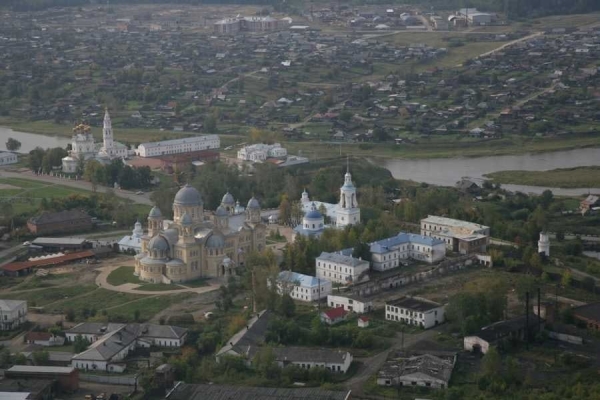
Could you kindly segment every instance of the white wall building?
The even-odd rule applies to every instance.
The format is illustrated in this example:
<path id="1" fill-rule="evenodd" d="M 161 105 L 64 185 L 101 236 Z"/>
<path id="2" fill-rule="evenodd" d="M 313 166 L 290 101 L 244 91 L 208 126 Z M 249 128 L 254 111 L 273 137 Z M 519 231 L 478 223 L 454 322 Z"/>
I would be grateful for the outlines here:
<path id="1" fill-rule="evenodd" d="M 364 278 L 368 279 L 367 274 L 369 270 L 369 262 L 367 261 L 338 253 L 332 253 L 322 252 L 320 256 L 315 260 L 317 277 L 345 285 L 355 283 Z"/>
<path id="2" fill-rule="evenodd" d="M 294 365 L 304 369 L 310 369 L 316 367 L 320 367 L 325 368 L 335 373 L 339 373 L 343 374 L 347 372 L 353 360 L 353 356 L 348 351 L 340 351 L 329 349 L 298 347 L 287 346 L 285 347 L 277 347 L 273 348 L 273 354 L 276 362 L 282 368 L 288 365 Z"/>
<path id="3" fill-rule="evenodd" d="M 0 165 L 8 165 L 13 164 L 18 162 L 18 157 L 16 153 L 8 152 L 0 152 Z"/>
<path id="4" fill-rule="evenodd" d="M 15 329 L 26 322 L 27 310 L 27 302 L 23 300 L 0 300 L 0 330 L 6 331 Z"/>
<path id="5" fill-rule="evenodd" d="M 77 369 L 116 372 L 123 372 L 126 366 L 122 361 L 137 347 L 147 348 L 151 346 L 170 347 L 182 347 L 187 335 L 187 329 L 173 326 L 152 324 L 126 324 L 82 323 L 65 332 L 67 338 L 71 343 L 79 336 L 84 337 L 92 343 L 86 350 L 74 356 L 71 360 L 71 365 Z"/>
<path id="6" fill-rule="evenodd" d="M 119 247 L 119 251 L 124 252 L 133 250 L 137 254 L 141 253 L 142 245 L 142 238 L 144 234 L 143 228 L 141 222 L 137 221 L 134 226 L 134 228 L 131 235 L 127 235 L 122 238 L 118 243 Z"/>
<path id="7" fill-rule="evenodd" d="M 358 314 L 367 313 L 373 310 L 373 306 L 372 301 L 367 300 L 352 296 L 336 295 L 331 294 L 327 296 L 327 305 L 332 308 L 336 308 L 343 307 L 345 311 L 354 312 Z"/>
<path id="8" fill-rule="evenodd" d="M 289 271 L 281 271 L 277 279 L 277 283 L 278 293 L 281 295 L 288 293 L 292 299 L 302 301 L 310 302 L 319 300 L 328 296 L 332 290 L 332 285 L 330 281 Z"/>
<path id="9" fill-rule="evenodd" d="M 402 297 L 402 298 L 386 303 L 385 312 L 386 320 L 402 322 L 409 325 L 413 325 L 428 329 L 437 325 L 445 321 L 445 306 L 439 304 L 422 298 L 414 297 Z"/>
<path id="10" fill-rule="evenodd" d="M 401 266 L 406 263 L 411 259 L 432 264 L 440 261 L 444 259 L 446 254 L 446 248 L 444 242 L 436 238 L 401 232 L 396 236 L 371 243 L 370 247 L 372 268 L 377 271 L 384 271 Z"/>
<path id="11" fill-rule="evenodd" d="M 164 141 L 143 143 L 138 146 L 136 153 L 141 157 L 152 157 L 172 154 L 176 154 L 207 150 L 220 149 L 220 140 L 218 135 L 202 135 L 204 136 L 185 137 L 187 138 L 168 140 Z"/>
<path id="12" fill-rule="evenodd" d="M 540 232 L 540 237 L 538 243 L 538 253 L 542 253 L 549 258 L 550 254 L 550 242 L 548 234 L 545 232 Z"/>
<path id="13" fill-rule="evenodd" d="M 480 253 L 485 253 L 490 235 L 490 227 L 466 221 L 443 217 L 429 215 L 428 217 L 421 220 L 421 235 L 437 238 L 445 242 L 447 248 L 452 251 L 463 254 Z"/>
<path id="14" fill-rule="evenodd" d="M 272 145 L 262 144 L 257 144 L 246 146 L 240 149 L 237 154 L 237 158 L 244 161 L 259 162 L 265 161 L 268 158 L 283 158 L 287 156 L 287 150 L 278 143 L 276 143 Z"/>

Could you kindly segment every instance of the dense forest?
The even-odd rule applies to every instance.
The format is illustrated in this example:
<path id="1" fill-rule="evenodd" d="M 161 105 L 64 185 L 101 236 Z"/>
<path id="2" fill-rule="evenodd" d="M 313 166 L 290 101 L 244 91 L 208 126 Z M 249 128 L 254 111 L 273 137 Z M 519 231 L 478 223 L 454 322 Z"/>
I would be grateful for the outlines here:
<path id="1" fill-rule="evenodd" d="M 403 3 L 410 3 L 433 7 L 437 9 L 455 9 L 463 7 L 476 7 L 483 11 L 503 12 L 513 19 L 517 19 L 525 17 L 535 17 L 556 14 L 562 14 L 583 13 L 600 10 L 600 1 L 596 0 L 343 0 L 340 4 L 357 5 Z M 82 6 L 96 3 L 101 5 L 105 1 L 83 0 L 10 0 L 6 3 L 15 11 L 30 11 L 39 10 L 55 6 Z M 157 3 L 202 4 L 252 4 L 280 6 L 287 2 L 283 0 L 110 0 L 110 4 Z"/>

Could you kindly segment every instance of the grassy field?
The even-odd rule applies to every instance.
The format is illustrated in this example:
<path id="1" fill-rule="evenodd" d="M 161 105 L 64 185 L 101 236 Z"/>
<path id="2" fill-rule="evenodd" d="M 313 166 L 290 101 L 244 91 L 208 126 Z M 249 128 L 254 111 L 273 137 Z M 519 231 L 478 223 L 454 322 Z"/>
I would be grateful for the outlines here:
<path id="1" fill-rule="evenodd" d="M 531 171 L 513 170 L 496 172 L 486 175 L 486 177 L 497 183 L 506 184 L 513 184 L 567 188 L 596 188 L 600 187 L 600 166 L 593 166 L 591 167 L 583 167 L 564 169 L 557 169 L 546 171 Z"/>
<path id="2" fill-rule="evenodd" d="M 147 291 L 154 291 L 158 292 L 163 291 L 184 289 L 180 286 L 175 284 L 149 283 L 142 281 L 134 275 L 134 267 L 121 266 L 110 273 L 107 278 L 108 283 L 114 286 L 118 286 L 129 283 L 141 285 L 134 290 Z"/>
<path id="3" fill-rule="evenodd" d="M 4 299 L 11 299 L 26 300 L 30 306 L 46 307 L 48 305 L 60 301 L 71 303 L 75 305 L 79 304 L 79 301 L 75 302 L 69 299 L 94 291 L 96 289 L 96 285 L 73 285 L 75 286 L 57 288 L 53 287 L 5 294 L 2 295 Z"/>
<path id="4" fill-rule="evenodd" d="M 114 286 L 119 286 L 128 283 L 140 284 L 144 283 L 137 278 L 134 274 L 134 268 L 126 266 L 121 266 L 110 273 L 107 278 L 108 283 Z"/>
<path id="5" fill-rule="evenodd" d="M 140 312 L 139 320 L 148 320 L 161 311 L 190 297 L 193 294 L 187 293 L 181 293 L 181 294 L 152 297 L 145 296 L 143 299 L 125 304 L 119 307 L 112 308 L 108 311 L 108 315 L 112 318 L 116 318 L 120 320 L 131 320 L 136 310 Z"/>

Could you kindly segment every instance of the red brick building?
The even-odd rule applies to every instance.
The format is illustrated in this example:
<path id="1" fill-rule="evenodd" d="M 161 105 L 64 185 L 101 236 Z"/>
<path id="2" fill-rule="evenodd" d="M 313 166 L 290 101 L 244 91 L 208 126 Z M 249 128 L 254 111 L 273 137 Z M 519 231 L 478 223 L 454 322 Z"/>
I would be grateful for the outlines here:
<path id="1" fill-rule="evenodd" d="M 91 217 L 84 211 L 80 210 L 67 210 L 53 213 L 49 212 L 45 212 L 38 216 L 30 218 L 27 224 L 29 231 L 36 235 L 77 232 L 90 230 L 93 226 Z"/>

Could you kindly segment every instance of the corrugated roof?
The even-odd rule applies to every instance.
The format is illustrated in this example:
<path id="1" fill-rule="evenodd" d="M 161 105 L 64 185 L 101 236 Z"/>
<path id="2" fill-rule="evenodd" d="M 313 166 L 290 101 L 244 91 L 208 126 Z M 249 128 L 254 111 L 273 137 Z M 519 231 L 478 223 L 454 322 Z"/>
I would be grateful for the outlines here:
<path id="1" fill-rule="evenodd" d="M 442 240 L 432 237 L 414 234 L 399 232 L 398 235 L 378 241 L 371 243 L 370 249 L 371 253 L 386 253 L 394 248 L 394 247 L 405 244 L 418 244 L 428 246 L 433 246 L 445 243 Z"/>
<path id="2" fill-rule="evenodd" d="M 32 241 L 32 244 L 41 246 L 46 245 L 83 245 L 88 240 L 84 238 L 63 238 L 43 237 L 39 237 Z"/>
<path id="3" fill-rule="evenodd" d="M 316 388 L 275 388 L 249 387 L 222 385 L 192 384 L 180 384 L 166 397 L 170 400 L 279 400 L 346 400 L 350 398 L 350 391 L 346 390 L 342 391 L 329 391 Z"/>
<path id="4" fill-rule="evenodd" d="M 368 261 L 356 258 L 342 254 L 338 253 L 334 253 L 322 252 L 320 256 L 316 259 L 321 260 L 334 262 L 342 264 L 353 267 L 366 264 L 368 265 Z"/>
<path id="5" fill-rule="evenodd" d="M 76 370 L 72 367 L 41 366 L 32 366 L 20 365 L 16 365 L 6 370 L 6 372 L 23 373 L 41 373 L 64 374 L 69 374 Z"/>
<path id="6" fill-rule="evenodd" d="M 70 261 L 73 261 L 86 258 L 92 257 L 96 254 L 90 250 L 85 251 L 67 254 L 63 256 L 46 259 L 42 259 L 33 261 L 19 262 L 15 262 L 7 264 L 1 267 L 2 270 L 13 272 L 22 270 L 27 268 L 48 266 L 55 265 Z"/>
<path id="7" fill-rule="evenodd" d="M 24 304 L 26 305 L 26 301 L 24 300 L 0 300 L 0 310 L 3 312 L 9 312 L 14 310 L 20 307 Z"/>
<path id="8" fill-rule="evenodd" d="M 69 221 L 81 219 L 89 219 L 91 223 L 91 218 L 85 211 L 79 210 L 63 210 L 65 211 L 55 212 L 56 213 L 45 212 L 37 216 L 30 218 L 29 222 L 36 225 L 44 224 L 48 224 Z"/>
<path id="9" fill-rule="evenodd" d="M 421 312 L 425 312 L 442 306 L 442 305 L 429 300 L 412 297 L 403 297 L 392 301 L 386 302 L 386 305 L 390 305 L 392 306 L 406 309 Z"/>
<path id="10" fill-rule="evenodd" d="M 312 288 L 313 287 L 318 287 L 320 282 L 321 287 L 328 282 L 327 280 L 314 277 L 290 271 L 281 271 L 278 276 L 278 281 L 291 283 L 299 286 Z"/>

